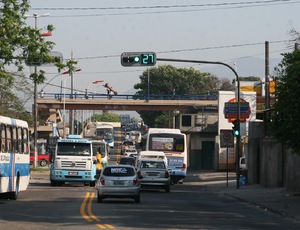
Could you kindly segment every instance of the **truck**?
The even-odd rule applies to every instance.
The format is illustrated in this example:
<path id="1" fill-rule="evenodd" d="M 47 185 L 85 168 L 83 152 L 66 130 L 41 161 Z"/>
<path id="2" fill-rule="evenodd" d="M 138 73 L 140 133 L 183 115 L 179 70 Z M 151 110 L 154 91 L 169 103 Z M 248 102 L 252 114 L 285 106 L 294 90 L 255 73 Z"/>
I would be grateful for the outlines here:
<path id="1" fill-rule="evenodd" d="M 94 187 L 96 182 L 96 165 L 93 158 L 92 140 L 82 138 L 81 135 L 68 135 L 67 139 L 61 139 L 57 140 L 55 151 L 52 161 L 50 172 L 50 178 L 51 186 L 63 185 L 66 182 L 82 182 L 86 185 L 91 185 L 89 186 Z"/>
<path id="2" fill-rule="evenodd" d="M 120 115 L 121 123 L 121 127 L 125 127 L 131 123 L 130 116 L 129 114 L 122 114 Z"/>

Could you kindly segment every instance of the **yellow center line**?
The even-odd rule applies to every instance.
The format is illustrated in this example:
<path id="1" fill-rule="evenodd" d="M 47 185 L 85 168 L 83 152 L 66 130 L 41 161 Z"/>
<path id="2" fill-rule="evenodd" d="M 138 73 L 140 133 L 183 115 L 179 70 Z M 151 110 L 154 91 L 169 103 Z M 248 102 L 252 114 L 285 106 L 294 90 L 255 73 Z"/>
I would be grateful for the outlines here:
<path id="1" fill-rule="evenodd" d="M 111 225 L 107 224 L 96 224 L 97 227 L 103 229 L 107 228 L 112 229 L 113 229 L 115 228 Z"/>
<path id="2" fill-rule="evenodd" d="M 87 201 L 89 197 L 89 194 L 91 193 L 87 192 L 83 201 L 80 208 L 80 212 L 83 218 L 88 221 L 90 222 L 93 220 L 88 216 L 86 215 L 85 208 Z"/>
<path id="3" fill-rule="evenodd" d="M 100 219 L 95 216 L 92 212 L 92 202 L 94 198 L 94 194 L 95 196 L 94 191 L 92 194 L 91 192 L 90 201 L 89 199 L 87 210 L 90 217 L 96 221 L 100 221 Z"/>

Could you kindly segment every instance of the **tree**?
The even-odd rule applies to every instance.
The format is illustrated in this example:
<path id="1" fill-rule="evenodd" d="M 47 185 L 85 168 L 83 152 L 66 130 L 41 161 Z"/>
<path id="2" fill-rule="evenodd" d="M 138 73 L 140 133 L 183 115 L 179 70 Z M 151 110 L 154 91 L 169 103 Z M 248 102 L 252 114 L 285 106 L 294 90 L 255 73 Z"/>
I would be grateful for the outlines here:
<path id="1" fill-rule="evenodd" d="M 45 41 L 40 30 L 38 29 L 27 26 L 25 21 L 26 17 L 26 13 L 29 9 L 30 6 L 28 0 L 3 0 L 0 9 L 0 56 L 1 60 L 0 65 L 0 76 L 2 84 L 8 87 L 5 94 L 6 96 L 1 98 L 1 104 L 3 105 L 13 103 L 9 100 L 14 100 L 13 102 L 18 104 L 18 106 L 10 106 L 10 116 L 15 116 L 15 118 L 26 119 L 28 118 L 26 116 L 22 117 L 26 112 L 24 108 L 24 104 L 21 106 L 23 102 L 17 99 L 19 95 L 11 96 L 15 94 L 11 92 L 15 89 L 30 89 L 29 82 L 25 80 L 24 76 L 22 72 L 24 68 L 25 60 L 29 65 L 36 62 L 36 60 L 42 60 L 42 62 L 54 62 L 53 58 L 51 57 L 50 52 L 54 44 L 53 42 Z M 41 84 L 45 81 L 44 71 L 38 71 L 40 72 L 31 74 L 30 77 L 34 83 Z M 50 32 L 54 29 L 50 24 L 47 28 Z M 28 96 L 29 94 L 23 91 Z"/>
<path id="2" fill-rule="evenodd" d="M 94 114 L 91 118 L 92 121 L 97 122 L 120 122 L 120 115 L 113 113 L 109 112 L 105 112 L 101 114 Z"/>
<path id="3" fill-rule="evenodd" d="M 296 153 L 300 154 L 300 126 L 299 119 L 298 115 L 300 111 L 300 52 L 297 48 L 294 52 L 288 53 L 283 54 L 283 59 L 279 65 L 277 69 L 278 76 L 276 83 L 276 93 L 277 98 L 272 116 L 272 120 L 271 125 L 273 135 L 282 143 L 288 147 L 292 148 Z"/>
<path id="4" fill-rule="evenodd" d="M 135 95 L 147 95 L 148 91 L 148 75 L 149 73 L 150 90 L 150 94 L 165 94 L 170 95 L 174 94 L 178 95 L 197 94 L 217 94 L 218 90 L 232 90 L 232 85 L 230 85 L 229 80 L 220 80 L 215 76 L 214 76 L 209 73 L 202 73 L 198 70 L 191 68 L 176 68 L 170 65 L 161 65 L 163 66 L 154 67 L 150 68 L 143 72 L 140 78 L 140 83 L 135 84 L 134 88 L 139 90 Z M 161 111 L 138 111 L 138 112 L 145 123 L 151 127 L 168 127 L 169 112 Z"/>

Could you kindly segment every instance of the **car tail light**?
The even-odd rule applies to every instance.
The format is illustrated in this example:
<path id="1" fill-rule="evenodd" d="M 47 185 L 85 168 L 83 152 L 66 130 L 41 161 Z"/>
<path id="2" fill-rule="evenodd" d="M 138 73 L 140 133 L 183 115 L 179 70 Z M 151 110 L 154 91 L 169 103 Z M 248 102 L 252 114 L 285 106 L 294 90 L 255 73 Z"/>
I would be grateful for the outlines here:
<path id="1" fill-rule="evenodd" d="M 183 164 L 182 169 L 181 167 L 181 171 L 186 171 L 186 164 Z"/>
<path id="2" fill-rule="evenodd" d="M 102 176 L 100 179 L 100 183 L 103 185 L 105 185 L 105 180 Z"/>
<path id="3" fill-rule="evenodd" d="M 137 185 L 138 183 L 138 178 L 134 178 L 133 181 L 133 185 Z"/>
<path id="4" fill-rule="evenodd" d="M 169 178 L 170 174 L 168 170 L 166 170 L 165 173 L 165 178 Z"/>

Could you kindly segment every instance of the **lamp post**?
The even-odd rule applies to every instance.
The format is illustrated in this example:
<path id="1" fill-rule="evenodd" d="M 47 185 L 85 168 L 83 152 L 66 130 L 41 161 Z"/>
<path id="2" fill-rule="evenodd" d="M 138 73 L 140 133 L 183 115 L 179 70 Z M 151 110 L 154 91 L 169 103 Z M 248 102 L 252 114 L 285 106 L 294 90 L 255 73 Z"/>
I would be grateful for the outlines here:
<path id="1" fill-rule="evenodd" d="M 201 64 L 213 64 L 222 65 L 229 68 L 234 74 L 236 78 L 237 84 L 237 119 L 239 123 L 240 121 L 240 115 L 241 117 L 240 108 L 240 82 L 239 77 L 235 69 L 229 65 L 225 63 L 221 62 L 207 61 L 194 60 L 174 59 L 160 58 L 155 59 L 158 61 L 162 61 L 181 62 L 185 62 Z M 239 188 L 239 157 L 240 153 L 241 139 L 240 135 L 238 135 L 236 141 L 236 184 L 238 190 Z M 238 128 L 238 132 L 240 133 L 240 125 Z"/>
<path id="2" fill-rule="evenodd" d="M 37 118 L 38 114 L 37 107 L 37 83 L 35 79 L 34 81 L 34 158 L 33 167 L 36 168 L 38 163 L 37 161 L 38 155 L 37 141 L 38 137 L 37 122 L 38 124 Z M 37 31 L 37 21 L 38 17 L 45 17 L 50 15 L 48 13 L 42 14 L 33 13 L 33 15 L 24 15 L 28 17 L 33 17 L 35 20 L 35 28 Z M 35 64 L 34 69 L 35 75 L 37 75 L 37 67 Z"/>

